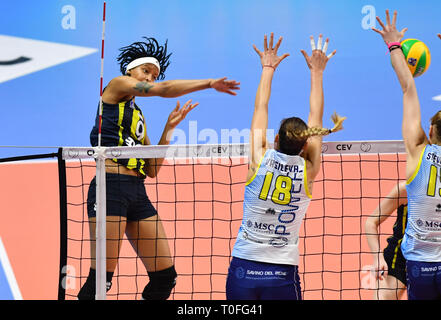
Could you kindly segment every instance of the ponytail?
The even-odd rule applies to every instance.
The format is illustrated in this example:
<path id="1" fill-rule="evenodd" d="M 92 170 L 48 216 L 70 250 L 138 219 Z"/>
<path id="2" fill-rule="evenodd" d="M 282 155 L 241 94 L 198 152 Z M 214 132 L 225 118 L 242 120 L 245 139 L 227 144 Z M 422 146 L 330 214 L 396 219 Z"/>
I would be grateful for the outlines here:
<path id="1" fill-rule="evenodd" d="M 329 129 L 317 127 L 308 128 L 302 131 L 297 131 L 293 133 L 289 132 L 287 134 L 288 136 L 292 134 L 294 138 L 295 137 L 299 139 L 308 139 L 309 137 L 316 136 L 325 136 L 338 131 L 342 130 L 343 128 L 342 124 L 346 117 L 340 117 L 335 111 L 331 118 L 335 126 L 331 129 Z"/>
<path id="2" fill-rule="evenodd" d="M 336 113 L 334 113 L 331 118 L 334 124 L 334 128 L 330 129 L 316 127 L 308 128 L 305 122 L 301 119 L 296 117 L 285 119 L 282 122 L 279 131 L 279 150 L 283 153 L 290 155 L 297 155 L 300 153 L 308 138 L 314 136 L 325 136 L 343 129 L 342 123 L 347 117 L 341 117 Z"/>

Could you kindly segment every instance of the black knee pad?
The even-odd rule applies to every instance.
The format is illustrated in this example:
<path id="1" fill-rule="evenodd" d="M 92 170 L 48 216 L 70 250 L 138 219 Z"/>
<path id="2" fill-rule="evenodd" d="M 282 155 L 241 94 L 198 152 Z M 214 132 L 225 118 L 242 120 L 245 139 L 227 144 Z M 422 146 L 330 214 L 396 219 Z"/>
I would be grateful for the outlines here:
<path id="1" fill-rule="evenodd" d="M 164 270 L 153 272 L 148 272 L 150 280 L 144 289 L 141 297 L 145 300 L 166 300 L 170 295 L 173 288 L 175 287 L 177 274 L 175 270 L 174 266 Z"/>
<path id="2" fill-rule="evenodd" d="M 80 300 L 95 300 L 96 290 L 96 270 L 92 269 L 90 269 L 88 277 L 82 288 L 80 290 L 77 296 L 79 301 Z M 110 290 L 112 283 L 111 281 L 113 276 L 113 272 L 107 272 L 106 275 L 106 292 Z"/>

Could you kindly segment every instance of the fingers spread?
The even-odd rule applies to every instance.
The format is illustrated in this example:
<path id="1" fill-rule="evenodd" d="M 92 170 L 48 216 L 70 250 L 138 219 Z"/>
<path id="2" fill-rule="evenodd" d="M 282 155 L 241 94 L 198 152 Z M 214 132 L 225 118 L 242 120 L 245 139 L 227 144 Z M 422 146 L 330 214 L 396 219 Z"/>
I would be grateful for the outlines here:
<path id="1" fill-rule="evenodd" d="M 270 49 L 273 49 L 274 33 L 272 32 L 271 32 L 270 39 Z"/>
<path id="2" fill-rule="evenodd" d="M 253 47 L 257 54 L 261 57 L 262 55 L 261 51 L 259 50 L 258 49 L 253 43 Z"/>
<path id="3" fill-rule="evenodd" d="M 387 25 L 391 25 L 390 17 L 389 12 L 389 10 L 386 10 L 386 19 Z"/>
<path id="4" fill-rule="evenodd" d="M 384 31 L 386 28 L 384 24 L 378 16 L 376 18 L 379 23 L 383 29 Z"/>
<path id="5" fill-rule="evenodd" d="M 322 34 L 320 34 L 318 40 L 317 46 L 317 50 L 322 50 L 322 41 L 323 37 Z"/>
<path id="6" fill-rule="evenodd" d="M 282 41 L 282 37 L 280 37 L 275 47 L 275 51 L 277 52 L 280 46 Z"/>
<path id="7" fill-rule="evenodd" d="M 326 54 L 326 50 L 327 52 L 329 42 L 329 38 L 327 38 L 324 45 L 322 50 L 324 54 Z"/>
<path id="8" fill-rule="evenodd" d="M 310 36 L 310 40 L 311 46 L 312 51 L 316 50 L 316 46 L 315 44 L 314 37 L 312 36 Z"/>
<path id="9" fill-rule="evenodd" d="M 396 26 L 397 16 L 397 11 L 394 11 L 392 23 L 393 26 Z"/>
<path id="10" fill-rule="evenodd" d="M 330 59 L 336 54 L 337 50 L 334 50 L 334 51 L 326 57 L 329 59 Z"/>
<path id="11" fill-rule="evenodd" d="M 284 53 L 286 54 L 283 54 L 280 60 L 281 61 L 290 55 L 289 53 Z"/>
<path id="12" fill-rule="evenodd" d="M 303 50 L 301 50 L 301 52 L 305 58 L 307 61 L 309 57 L 307 53 Z"/>
<path id="13" fill-rule="evenodd" d="M 372 27 L 372 30 L 382 35 L 383 33 L 384 32 Z"/>

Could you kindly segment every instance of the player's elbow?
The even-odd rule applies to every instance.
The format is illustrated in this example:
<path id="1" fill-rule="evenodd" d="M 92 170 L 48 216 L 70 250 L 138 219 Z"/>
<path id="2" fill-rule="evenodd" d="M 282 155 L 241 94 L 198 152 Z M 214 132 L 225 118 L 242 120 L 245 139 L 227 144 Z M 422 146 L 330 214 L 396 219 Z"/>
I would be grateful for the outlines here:
<path id="1" fill-rule="evenodd" d="M 365 223 L 365 230 L 366 234 L 371 234 L 376 231 L 379 225 L 379 218 L 377 217 L 368 217 L 368 218 Z"/>
<path id="2" fill-rule="evenodd" d="M 416 95 L 417 91 L 416 90 L 416 86 L 414 81 L 413 78 L 403 82 L 402 87 L 402 91 L 404 96 L 412 96 Z"/>

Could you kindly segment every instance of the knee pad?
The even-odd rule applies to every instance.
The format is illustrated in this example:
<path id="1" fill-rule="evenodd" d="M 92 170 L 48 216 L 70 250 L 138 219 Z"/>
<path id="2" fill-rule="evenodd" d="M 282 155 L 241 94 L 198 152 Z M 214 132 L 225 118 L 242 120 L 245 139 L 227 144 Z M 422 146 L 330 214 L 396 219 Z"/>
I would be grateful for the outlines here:
<path id="1" fill-rule="evenodd" d="M 78 300 L 95 300 L 96 290 L 96 270 L 92 269 L 91 268 L 87 279 L 83 286 L 80 290 L 77 296 Z M 106 292 L 110 290 L 112 283 L 111 281 L 113 276 L 113 272 L 107 272 L 106 275 Z"/>
<path id="2" fill-rule="evenodd" d="M 173 288 L 175 287 L 177 274 L 175 270 L 174 266 L 164 270 L 153 272 L 148 272 L 150 280 L 144 289 L 141 297 L 145 300 L 166 300 L 170 295 Z"/>

